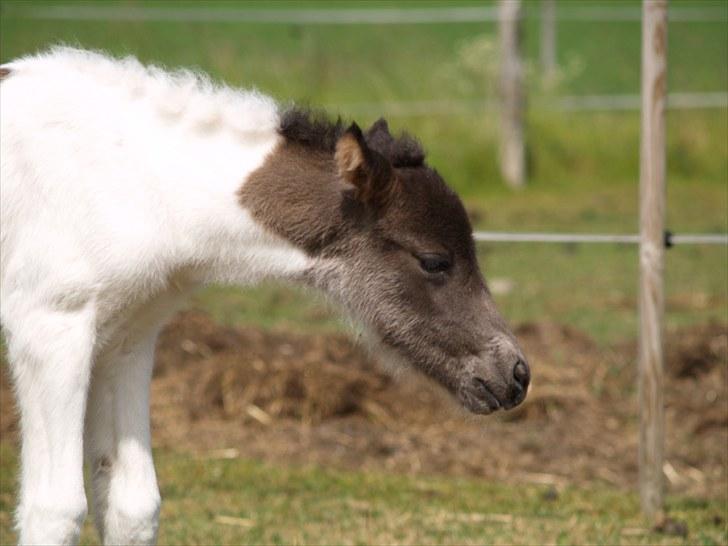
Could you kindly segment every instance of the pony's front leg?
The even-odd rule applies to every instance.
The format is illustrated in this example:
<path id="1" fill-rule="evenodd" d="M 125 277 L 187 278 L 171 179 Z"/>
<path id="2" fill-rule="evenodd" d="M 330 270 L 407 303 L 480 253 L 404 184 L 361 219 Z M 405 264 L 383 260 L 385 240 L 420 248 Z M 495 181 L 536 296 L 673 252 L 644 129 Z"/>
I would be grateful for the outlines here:
<path id="1" fill-rule="evenodd" d="M 154 544 L 157 534 L 160 499 L 151 451 L 149 416 L 149 394 L 156 330 L 131 343 L 127 342 L 120 353 L 102 362 L 94 372 L 86 424 L 86 455 L 93 477 L 93 509 L 97 528 L 104 544 Z"/>
<path id="2" fill-rule="evenodd" d="M 94 315 L 90 309 L 84 307 L 75 311 L 35 310 L 18 314 L 22 321 L 11 325 L 8 350 L 20 410 L 22 435 L 20 501 L 17 513 L 20 544 L 77 544 L 87 509 L 83 480 L 83 427 L 94 341 Z"/>

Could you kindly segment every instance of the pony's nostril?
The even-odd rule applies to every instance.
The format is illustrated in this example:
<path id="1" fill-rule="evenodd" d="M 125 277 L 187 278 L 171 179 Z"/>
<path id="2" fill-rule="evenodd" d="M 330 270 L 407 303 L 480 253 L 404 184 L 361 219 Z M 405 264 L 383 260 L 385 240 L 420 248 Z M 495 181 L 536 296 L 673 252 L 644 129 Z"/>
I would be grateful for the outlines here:
<path id="1" fill-rule="evenodd" d="M 530 378 L 530 373 L 527 364 L 520 358 L 514 367 L 513 371 L 513 375 L 516 382 L 523 390 L 526 390 L 528 386 Z"/>
<path id="2" fill-rule="evenodd" d="M 485 380 L 479 377 L 474 377 L 473 382 L 474 392 L 479 399 L 486 402 L 492 411 L 501 408 L 501 403 L 488 386 Z"/>

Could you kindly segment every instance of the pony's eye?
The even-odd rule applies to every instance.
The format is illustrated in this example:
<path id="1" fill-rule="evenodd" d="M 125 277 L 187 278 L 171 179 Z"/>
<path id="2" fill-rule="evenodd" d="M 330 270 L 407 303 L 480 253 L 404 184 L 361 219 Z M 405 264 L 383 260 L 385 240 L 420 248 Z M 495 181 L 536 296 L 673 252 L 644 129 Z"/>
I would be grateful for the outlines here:
<path id="1" fill-rule="evenodd" d="M 451 268 L 451 262 L 447 257 L 438 255 L 423 255 L 418 257 L 422 270 L 430 274 L 444 273 Z"/>

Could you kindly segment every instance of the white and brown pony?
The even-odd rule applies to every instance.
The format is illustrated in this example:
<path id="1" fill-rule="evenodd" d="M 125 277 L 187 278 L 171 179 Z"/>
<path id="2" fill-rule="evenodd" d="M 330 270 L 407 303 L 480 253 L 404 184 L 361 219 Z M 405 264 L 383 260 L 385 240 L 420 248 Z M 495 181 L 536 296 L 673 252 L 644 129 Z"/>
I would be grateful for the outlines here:
<path id="1" fill-rule="evenodd" d="M 17 518 L 21 544 L 75 544 L 88 509 L 83 480 L 84 459 L 91 470 L 95 521 L 106 544 L 152 544 L 156 539 L 160 499 L 150 445 L 149 390 L 156 336 L 162 324 L 189 294 L 207 282 L 251 285 L 268 278 L 311 286 L 327 294 L 363 325 L 375 347 L 392 359 L 434 378 L 472 412 L 484 414 L 521 403 L 528 387 L 529 370 L 519 346 L 495 308 L 478 265 L 469 221 L 461 202 L 425 160 L 420 146 L 410 136 L 393 137 L 382 119 L 365 132 L 295 108 L 282 108 L 266 95 L 219 86 L 190 71 L 166 72 L 129 58 L 120 60 L 86 51 L 60 47 L 0 67 L 0 313 L 22 424 L 22 474 Z"/>

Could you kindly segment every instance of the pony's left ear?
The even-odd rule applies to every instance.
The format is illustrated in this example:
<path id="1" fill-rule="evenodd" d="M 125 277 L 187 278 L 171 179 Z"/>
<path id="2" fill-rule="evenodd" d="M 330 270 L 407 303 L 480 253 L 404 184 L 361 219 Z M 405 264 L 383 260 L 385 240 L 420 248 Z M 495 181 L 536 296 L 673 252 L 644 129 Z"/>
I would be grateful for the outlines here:
<path id="1" fill-rule="evenodd" d="M 372 209 L 380 209 L 386 206 L 390 199 L 395 185 L 394 172 L 388 160 L 382 155 L 368 147 L 361 130 L 356 123 L 352 123 L 336 143 L 335 161 L 340 175 L 355 188 L 355 198 Z"/>

